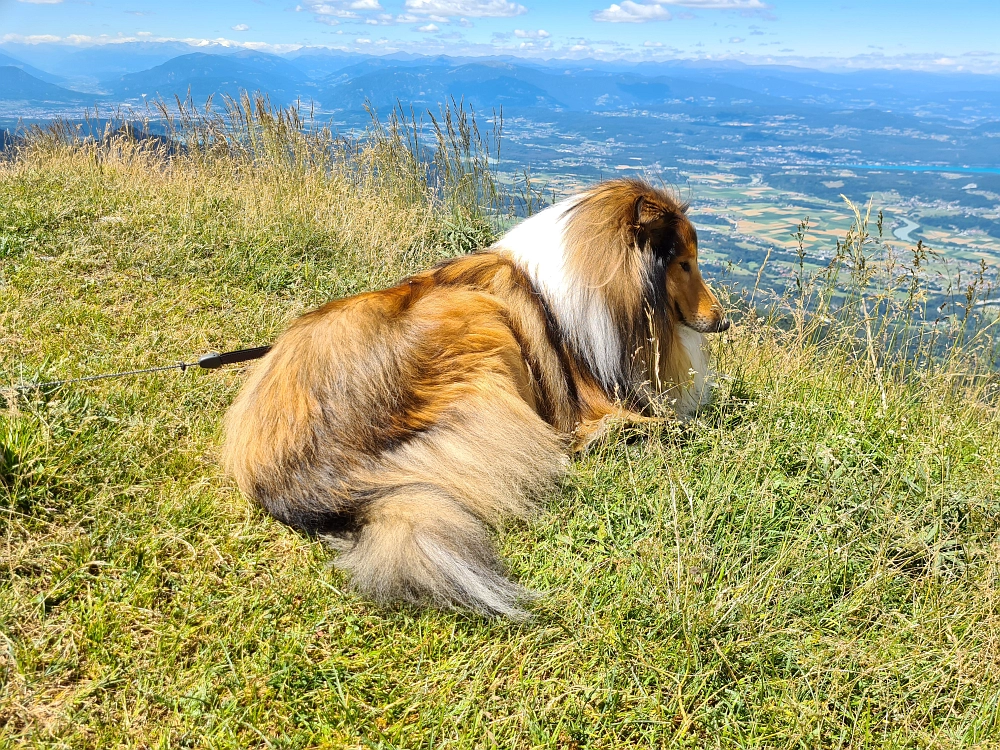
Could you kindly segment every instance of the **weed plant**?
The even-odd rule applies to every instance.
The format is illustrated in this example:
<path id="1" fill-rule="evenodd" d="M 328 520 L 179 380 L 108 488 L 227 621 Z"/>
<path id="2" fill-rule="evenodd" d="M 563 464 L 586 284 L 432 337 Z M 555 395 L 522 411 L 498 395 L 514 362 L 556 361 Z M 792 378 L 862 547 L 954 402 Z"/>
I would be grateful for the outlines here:
<path id="1" fill-rule="evenodd" d="M 619 430 L 574 463 L 568 480 L 537 522 L 505 528 L 498 539 L 515 579 L 543 594 L 524 625 L 408 608 L 384 611 L 349 591 L 328 550 L 254 510 L 217 468 L 221 418 L 245 376 L 243 369 L 176 372 L 0 396 L 0 745 L 14 747 L 727 747 L 947 747 L 1000 745 L 1000 446 L 995 389 L 993 323 L 982 312 L 991 292 L 988 271 L 952 281 L 952 308 L 927 310 L 925 248 L 893 250 L 868 209 L 854 208 L 855 223 L 824 273 L 794 275 L 788 290 L 734 290 L 728 299 L 739 323 L 716 341 L 717 388 L 713 405 L 689 424 L 658 430 Z M 137 141 L 124 131 L 84 140 L 68 128 L 36 131 L 0 169 L 0 384 L 145 366 L 271 341 L 294 316 L 327 299 L 383 286 L 438 260 L 488 243 L 515 204 L 490 171 L 497 162 L 469 116 L 453 108 L 426 126 L 402 114 L 348 139 L 248 98 L 209 112 L 180 108 L 169 141 Z M 813 251 L 805 224 L 799 228 L 802 257 Z"/>

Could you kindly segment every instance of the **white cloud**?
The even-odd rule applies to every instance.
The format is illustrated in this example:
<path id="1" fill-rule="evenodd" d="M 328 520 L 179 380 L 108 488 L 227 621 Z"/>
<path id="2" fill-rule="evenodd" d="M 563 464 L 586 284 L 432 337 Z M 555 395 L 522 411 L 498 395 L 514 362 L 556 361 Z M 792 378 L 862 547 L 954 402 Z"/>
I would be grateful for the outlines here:
<path id="1" fill-rule="evenodd" d="M 770 7 L 760 0 L 656 0 L 661 4 L 682 6 L 695 8 L 716 9 L 757 10 L 763 10 Z"/>
<path id="2" fill-rule="evenodd" d="M 246 24 L 240 23 L 242 24 L 237 24 L 231 27 L 232 30 L 240 32 L 249 30 L 251 28 Z"/>
<path id="3" fill-rule="evenodd" d="M 678 6 L 702 9 L 738 10 L 751 12 L 768 10 L 769 6 L 761 0 L 652 0 L 642 3 L 631 0 L 624 0 L 624 2 L 612 4 L 609 8 L 592 13 L 593 20 L 601 22 L 618 23 L 640 23 L 671 20 L 672 14 L 663 6 Z M 677 18 L 693 18 L 689 12 L 678 13 Z"/>
<path id="4" fill-rule="evenodd" d="M 432 23 L 419 27 L 418 26 L 417 31 L 425 33 L 432 33 L 438 31 L 439 27 Z"/>
<path id="5" fill-rule="evenodd" d="M 64 1 L 62 0 L 18 0 L 18 2 L 26 3 L 31 4 L 58 4 Z"/>
<path id="6" fill-rule="evenodd" d="M 448 19 L 429 19 L 425 17 L 421 17 L 411 14 L 399 14 L 395 15 L 382 12 L 364 19 L 365 25 L 380 26 L 387 26 L 416 23 L 430 20 L 445 21 Z M 316 20 L 331 25 L 338 25 L 339 21 L 324 18 L 317 14 Z M 360 21 L 361 17 L 354 13 L 348 20 Z M 352 13 L 354 11 L 343 11 Z"/>
<path id="7" fill-rule="evenodd" d="M 30 44 L 67 43 L 68 41 L 59 36 L 53 35 L 29 35 L 11 34 L 9 33 L 0 38 L 0 42 L 7 42 L 19 44 Z"/>
<path id="8" fill-rule="evenodd" d="M 643 23 L 653 21 L 666 21 L 671 19 L 671 14 L 659 4 L 640 4 L 629 0 L 625 0 L 620 4 L 613 4 L 605 10 L 595 12 L 591 15 L 594 21 L 613 23 Z"/>
<path id="9" fill-rule="evenodd" d="M 313 12 L 316 16 L 316 20 L 327 23 L 340 23 L 335 19 L 359 19 L 360 17 L 357 13 L 341 8 L 335 8 L 325 3 L 319 3 L 312 7 L 298 8 L 300 10 L 305 10 Z"/>
<path id="10" fill-rule="evenodd" d="M 152 37 L 145 31 L 133 36 L 119 35 L 114 36 L 102 35 L 97 36 L 72 34 L 64 37 L 55 35 L 25 35 L 10 33 L 0 36 L 0 43 L 25 44 L 61 44 L 82 47 L 109 45 L 137 42 L 176 43 L 185 44 L 191 47 L 199 48 L 247 49 L 271 52 L 277 54 L 284 54 L 303 48 L 302 44 L 272 44 L 264 42 L 240 41 L 223 38 L 210 39 L 202 38 Z"/>
<path id="11" fill-rule="evenodd" d="M 740 37 L 732 37 L 729 39 L 729 43 L 734 44 L 738 44 L 742 43 L 746 40 L 745 39 Z"/>
<path id="12" fill-rule="evenodd" d="M 551 40 L 545 40 L 539 43 L 535 41 L 525 41 L 517 45 L 517 49 L 524 51 L 529 51 L 543 49 L 552 49 L 552 44 Z"/>
<path id="13" fill-rule="evenodd" d="M 552 35 L 544 29 L 532 30 L 515 29 L 514 34 L 515 37 L 525 39 L 547 39 Z"/>
<path id="14" fill-rule="evenodd" d="M 297 11 L 305 11 L 313 13 L 317 21 L 331 25 L 337 25 L 339 19 L 358 20 L 362 17 L 357 11 L 366 12 L 383 10 L 379 0 L 304 0 L 303 4 L 295 7 Z"/>
<path id="15" fill-rule="evenodd" d="M 419 15 L 429 16 L 436 20 L 446 20 L 453 17 L 511 17 L 520 15 L 528 12 L 526 7 L 510 0 L 406 0 L 405 5 L 406 10 Z"/>

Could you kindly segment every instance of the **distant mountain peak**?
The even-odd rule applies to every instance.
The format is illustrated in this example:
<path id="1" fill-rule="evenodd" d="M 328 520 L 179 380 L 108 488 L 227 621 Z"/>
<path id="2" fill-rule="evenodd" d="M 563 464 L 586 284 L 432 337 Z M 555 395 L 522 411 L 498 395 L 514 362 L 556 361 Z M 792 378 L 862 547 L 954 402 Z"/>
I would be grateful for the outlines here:
<path id="1" fill-rule="evenodd" d="M 39 103 L 70 104 L 81 103 L 93 98 L 80 93 L 42 80 L 31 75 L 21 68 L 10 65 L 0 66 L 0 100 L 17 101 L 29 101 Z"/>

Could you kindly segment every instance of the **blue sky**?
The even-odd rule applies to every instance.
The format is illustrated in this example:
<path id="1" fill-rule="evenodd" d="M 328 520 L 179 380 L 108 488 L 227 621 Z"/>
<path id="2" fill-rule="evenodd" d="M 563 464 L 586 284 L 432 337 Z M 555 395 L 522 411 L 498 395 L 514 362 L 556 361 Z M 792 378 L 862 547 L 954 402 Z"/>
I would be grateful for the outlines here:
<path id="1" fill-rule="evenodd" d="M 524 56 L 624 58 L 733 58 L 751 62 L 775 61 L 826 67 L 899 67 L 1000 72 L 1000 1 L 881 0 L 829 2 L 793 0 L 513 0 L 173 0 L 0 0 L 0 42 L 46 41 L 78 45 L 130 40 L 186 40 L 196 44 L 216 43 L 282 52 L 307 44 L 373 52 L 406 51 L 455 54 L 515 54 Z"/>

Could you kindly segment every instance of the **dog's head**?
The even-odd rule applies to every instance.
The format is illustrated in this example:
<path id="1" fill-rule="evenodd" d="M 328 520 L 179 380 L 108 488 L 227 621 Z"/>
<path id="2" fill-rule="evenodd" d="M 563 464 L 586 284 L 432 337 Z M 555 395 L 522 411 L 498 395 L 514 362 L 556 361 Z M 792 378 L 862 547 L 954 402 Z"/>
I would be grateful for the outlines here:
<path id="1" fill-rule="evenodd" d="M 665 312 L 678 323 L 702 333 L 724 332 L 730 325 L 716 296 L 703 280 L 698 263 L 698 240 L 694 226 L 685 214 L 686 206 L 677 203 L 658 191 L 648 189 L 635 197 L 633 209 L 635 238 L 635 245 L 652 267 L 651 280 L 654 297 L 662 300 L 666 307 Z"/>
<path id="2" fill-rule="evenodd" d="M 686 207 L 667 191 L 655 188 L 640 180 L 620 179 L 605 182 L 527 219 L 499 240 L 495 249 L 511 255 L 524 269 L 547 304 L 565 340 L 608 392 L 640 388 L 642 383 L 671 383 L 681 388 L 691 370 L 706 371 L 702 334 L 727 330 L 729 323 L 719 302 L 702 278 L 698 265 L 698 244 L 695 229 L 685 214 Z"/>

